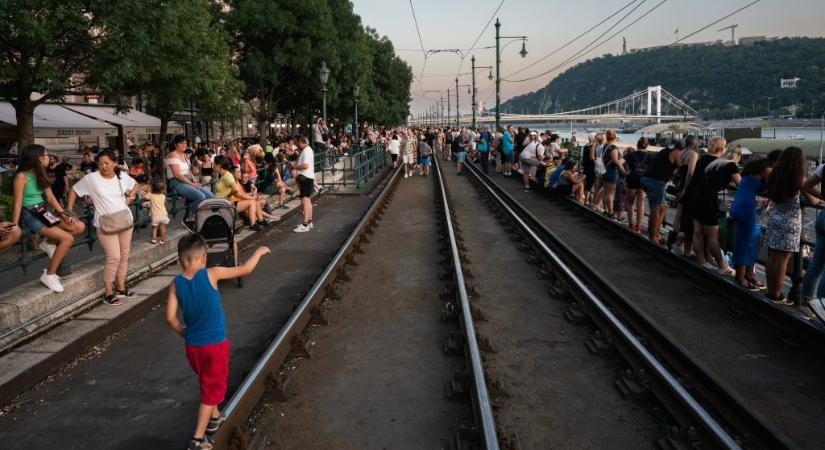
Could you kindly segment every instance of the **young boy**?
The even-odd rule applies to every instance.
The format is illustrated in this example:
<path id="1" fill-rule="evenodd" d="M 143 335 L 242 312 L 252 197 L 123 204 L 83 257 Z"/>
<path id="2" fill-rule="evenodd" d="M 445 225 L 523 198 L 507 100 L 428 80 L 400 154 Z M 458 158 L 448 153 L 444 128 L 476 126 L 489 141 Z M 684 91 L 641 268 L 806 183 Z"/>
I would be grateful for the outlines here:
<path id="1" fill-rule="evenodd" d="M 224 420 L 217 405 L 224 400 L 229 369 L 229 344 L 225 336 L 225 323 L 220 294 L 217 288 L 219 281 L 248 275 L 253 271 L 262 256 L 271 252 L 268 247 L 259 247 L 243 265 L 238 267 L 220 267 L 206 268 L 207 248 L 205 241 L 199 235 L 191 234 L 181 238 L 178 245 L 179 263 L 183 269 L 183 273 L 175 277 L 169 288 L 166 315 L 167 325 L 184 338 L 187 358 L 199 381 L 201 398 L 194 434 L 189 445 L 189 450 L 208 450 L 213 448 L 211 440 L 207 435 L 216 432 Z M 182 311 L 185 325 L 180 322 L 177 315 L 179 305 Z"/>

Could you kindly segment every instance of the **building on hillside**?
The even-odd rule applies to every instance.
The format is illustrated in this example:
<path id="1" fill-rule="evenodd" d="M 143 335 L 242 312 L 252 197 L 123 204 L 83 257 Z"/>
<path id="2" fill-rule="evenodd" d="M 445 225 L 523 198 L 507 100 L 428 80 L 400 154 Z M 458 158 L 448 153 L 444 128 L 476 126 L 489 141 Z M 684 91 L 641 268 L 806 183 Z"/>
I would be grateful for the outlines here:
<path id="1" fill-rule="evenodd" d="M 741 37 L 739 40 L 739 45 L 752 45 L 758 42 L 771 42 L 775 41 L 779 39 L 778 37 L 754 36 L 748 37 Z"/>

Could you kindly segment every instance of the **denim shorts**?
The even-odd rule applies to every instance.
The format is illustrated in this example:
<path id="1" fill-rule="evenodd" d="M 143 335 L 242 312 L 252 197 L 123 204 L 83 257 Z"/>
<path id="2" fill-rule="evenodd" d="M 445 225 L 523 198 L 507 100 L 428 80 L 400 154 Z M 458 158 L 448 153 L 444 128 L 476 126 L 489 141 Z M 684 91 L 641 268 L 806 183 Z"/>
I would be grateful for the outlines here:
<path id="1" fill-rule="evenodd" d="M 506 153 L 502 152 L 502 162 L 512 164 L 514 159 L 513 157 L 513 153 Z"/>
<path id="2" fill-rule="evenodd" d="M 430 157 L 422 157 L 420 160 L 420 164 L 423 166 L 429 166 L 431 165 L 431 161 Z"/>
<path id="3" fill-rule="evenodd" d="M 29 208 L 33 208 L 37 206 L 45 206 L 45 202 L 27 207 L 21 207 L 20 224 L 22 230 L 30 234 L 38 234 L 46 225 L 37 217 L 29 211 Z"/>
<path id="4" fill-rule="evenodd" d="M 465 163 L 466 157 L 466 151 L 461 151 L 459 152 L 455 152 L 454 154 L 456 157 L 456 162 L 459 163 Z"/>
<path id="5" fill-rule="evenodd" d="M 647 195 L 649 207 L 653 208 L 661 206 L 665 204 L 665 188 L 666 182 L 648 177 L 642 177 L 641 184 L 643 189 Z"/>

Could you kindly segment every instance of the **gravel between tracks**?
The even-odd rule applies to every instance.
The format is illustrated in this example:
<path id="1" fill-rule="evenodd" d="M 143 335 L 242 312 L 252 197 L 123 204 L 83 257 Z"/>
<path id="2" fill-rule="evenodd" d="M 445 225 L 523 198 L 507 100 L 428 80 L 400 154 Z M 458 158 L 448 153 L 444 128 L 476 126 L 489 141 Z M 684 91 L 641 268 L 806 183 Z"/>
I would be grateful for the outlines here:
<path id="1" fill-rule="evenodd" d="M 461 357 L 444 355 L 440 347 L 455 325 L 440 322 L 441 302 L 438 297 L 442 284 L 439 277 L 436 222 L 433 210 L 434 187 L 431 178 L 417 177 L 402 180 L 368 244 L 363 245 L 364 254 L 357 256 L 358 265 L 347 268 L 351 280 L 340 287 L 340 299 L 325 305 L 329 325 L 314 328 L 312 339 L 315 344 L 312 357 L 298 362 L 291 374 L 292 395 L 286 403 L 270 403 L 256 427 L 267 432 L 267 443 L 274 448 L 327 449 L 400 448 L 446 448 L 461 423 L 469 423 L 472 419 L 469 403 L 445 398 L 445 385 L 455 370 L 462 366 Z"/>
<path id="2" fill-rule="evenodd" d="M 500 438 L 504 442 L 516 440 L 521 449 L 604 448 L 651 448 L 660 430 L 659 419 L 648 412 L 644 406 L 622 398 L 612 383 L 624 364 L 614 355 L 603 357 L 590 354 L 583 343 L 592 336 L 592 328 L 572 324 L 564 318 L 566 303 L 548 295 L 549 284 L 537 277 L 536 267 L 526 263 L 525 254 L 519 251 L 468 181 L 455 175 L 453 166 L 447 162 L 443 167 L 466 249 L 473 285 L 480 296 L 474 302 L 482 311 L 486 321 L 475 323 L 479 333 L 491 342 L 495 353 L 485 353 L 487 377 L 503 384 L 505 395 L 494 395 Z"/>

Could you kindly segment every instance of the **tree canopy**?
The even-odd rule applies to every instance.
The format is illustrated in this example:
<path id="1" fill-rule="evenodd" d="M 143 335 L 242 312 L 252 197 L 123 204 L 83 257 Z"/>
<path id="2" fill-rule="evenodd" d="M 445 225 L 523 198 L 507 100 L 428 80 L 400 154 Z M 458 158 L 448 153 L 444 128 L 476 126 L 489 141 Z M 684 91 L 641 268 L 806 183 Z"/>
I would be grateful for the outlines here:
<path id="1" fill-rule="evenodd" d="M 546 86 L 534 92 L 513 98 L 502 104 L 502 111 L 510 109 L 514 112 L 561 112 L 599 104 L 628 95 L 649 86 L 660 85 L 701 113 L 707 119 L 730 117 L 736 111 L 740 115 L 767 115 L 769 106 L 772 113 L 790 113 L 795 103 L 799 117 L 819 116 L 825 107 L 825 38 L 785 38 L 772 42 L 758 42 L 754 44 L 727 47 L 722 45 L 669 47 L 617 56 L 607 55 L 581 63 L 557 76 Z M 780 78 L 800 77 L 798 89 L 780 89 Z"/>

